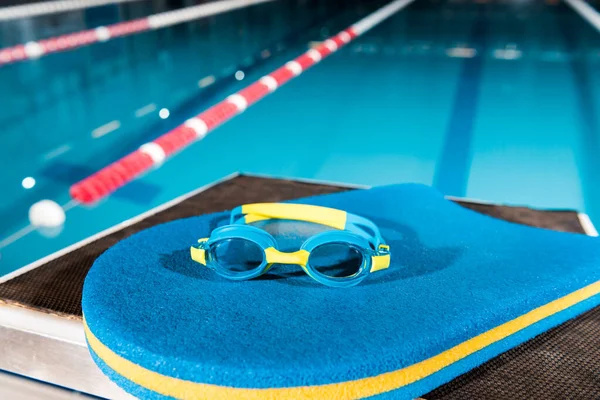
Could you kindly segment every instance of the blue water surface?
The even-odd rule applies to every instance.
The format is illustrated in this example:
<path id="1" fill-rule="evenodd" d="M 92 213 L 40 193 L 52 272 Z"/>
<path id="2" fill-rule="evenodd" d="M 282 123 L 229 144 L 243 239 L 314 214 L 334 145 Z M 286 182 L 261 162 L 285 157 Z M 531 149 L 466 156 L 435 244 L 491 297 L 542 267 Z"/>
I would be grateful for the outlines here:
<path id="1" fill-rule="evenodd" d="M 593 221 L 600 220 L 599 147 L 600 77 L 595 73 L 600 63 L 600 35 L 566 5 L 537 2 L 498 3 L 417 1 L 365 34 L 156 169 L 93 207 L 73 206 L 68 195 L 69 186 L 179 124 L 305 51 L 313 41 L 320 41 L 380 7 L 385 1 L 322 2 L 315 0 L 277 0 L 188 23 L 118 39 L 0 68 L 0 256 L 0 276 L 194 189 L 237 171 L 367 185 L 414 182 L 432 185 L 446 194 L 545 208 L 571 208 L 589 213 Z M 0 27 L 0 45 L 6 46 L 135 18 L 162 11 L 143 1 L 12 22 Z M 68 208 L 66 223 L 60 232 L 51 234 L 28 229 L 28 207 L 42 199 L 51 199 Z M 35 178 L 35 187 L 26 190 L 21 183 L 25 177 Z"/>

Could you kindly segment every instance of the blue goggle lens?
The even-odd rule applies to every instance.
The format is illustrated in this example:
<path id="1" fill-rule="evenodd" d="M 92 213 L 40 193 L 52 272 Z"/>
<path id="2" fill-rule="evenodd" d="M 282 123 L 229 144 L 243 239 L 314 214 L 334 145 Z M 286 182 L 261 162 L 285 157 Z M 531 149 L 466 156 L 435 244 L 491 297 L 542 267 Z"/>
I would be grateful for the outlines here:
<path id="1" fill-rule="evenodd" d="M 264 258 L 264 253 L 261 247 L 257 244 L 249 240 L 237 238 L 232 238 L 219 241 L 211 246 L 211 252 L 212 260 L 218 264 L 220 268 L 234 273 L 239 272 L 246 272 L 254 270 L 262 265 Z"/>
<path id="2" fill-rule="evenodd" d="M 347 243 L 327 243 L 318 246 L 312 250 L 308 261 L 311 267 L 319 273 L 330 278 L 347 278 L 355 275 L 360 272 L 364 259 L 363 251 L 359 248 Z"/>

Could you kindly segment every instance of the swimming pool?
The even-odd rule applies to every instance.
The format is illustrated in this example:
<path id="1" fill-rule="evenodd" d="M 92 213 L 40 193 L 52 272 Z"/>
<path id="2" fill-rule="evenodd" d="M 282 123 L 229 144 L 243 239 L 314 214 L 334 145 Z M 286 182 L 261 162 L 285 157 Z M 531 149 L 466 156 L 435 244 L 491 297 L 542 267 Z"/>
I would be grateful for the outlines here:
<path id="1" fill-rule="evenodd" d="M 521 2 L 500 3 L 418 0 L 159 167 L 94 206 L 77 206 L 70 201 L 69 186 L 165 132 L 306 51 L 311 42 L 320 41 L 380 7 L 385 1 L 332 3 L 301 0 L 277 0 L 188 23 L 117 39 L 0 68 L 0 90 L 10 95 L 0 98 L 2 133 L 0 151 L 2 196 L 0 203 L 0 276 L 68 245 L 183 194 L 237 171 L 277 176 L 372 185 L 406 182 L 430 184 L 447 194 L 536 207 L 573 208 L 589 213 L 594 222 L 600 219 L 598 120 L 600 79 L 594 72 L 600 62 L 600 35 L 565 4 Z M 69 32 L 157 12 L 146 4 L 137 2 L 89 10 L 70 17 Z M 49 198 L 68 208 L 67 220 L 61 232 L 51 238 L 28 227 L 27 212 L 32 203 Z M 35 39 L 60 33 L 50 29 L 43 16 L 33 22 Z M 2 46 L 30 40 L 8 35 L 2 30 Z M 35 185 L 27 190 L 21 185 L 26 177 L 35 178 Z"/>

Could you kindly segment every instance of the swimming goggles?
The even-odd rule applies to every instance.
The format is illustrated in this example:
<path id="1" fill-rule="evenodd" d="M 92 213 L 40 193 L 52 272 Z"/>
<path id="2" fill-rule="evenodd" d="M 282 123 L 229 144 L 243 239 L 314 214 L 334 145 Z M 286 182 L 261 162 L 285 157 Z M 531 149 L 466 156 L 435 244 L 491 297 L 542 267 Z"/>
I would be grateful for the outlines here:
<path id="1" fill-rule="evenodd" d="M 377 226 L 368 219 L 337 209 L 310 205 L 283 203 L 259 203 L 240 206 L 231 211 L 230 224 L 213 230 L 210 237 L 198 240 L 198 245 L 191 247 L 191 256 L 193 260 L 212 269 L 225 278 L 236 280 L 248 280 L 264 274 L 275 264 L 297 264 L 313 279 L 327 286 L 340 287 L 348 287 L 356 285 L 366 278 L 370 273 L 388 268 L 390 263 L 390 247 L 385 244 Z M 264 230 L 246 224 L 273 219 L 303 221 L 324 225 L 336 229 L 321 232 L 311 237 L 303 243 L 297 252 L 280 252 L 275 238 Z"/>

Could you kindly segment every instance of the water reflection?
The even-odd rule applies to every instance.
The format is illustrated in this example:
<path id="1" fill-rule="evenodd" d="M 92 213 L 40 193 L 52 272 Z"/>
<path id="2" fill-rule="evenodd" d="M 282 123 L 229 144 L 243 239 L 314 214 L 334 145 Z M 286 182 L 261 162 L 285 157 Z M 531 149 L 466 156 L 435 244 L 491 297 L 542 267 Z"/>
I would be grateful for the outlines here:
<path id="1" fill-rule="evenodd" d="M 196 114 L 201 106 L 196 100 L 203 91 L 215 97 L 220 93 L 218 83 L 242 78 L 257 65 L 266 62 L 273 53 L 291 46 L 302 46 L 307 30 L 352 6 L 300 0 L 294 1 L 276 1 L 220 14 L 188 23 L 99 43 L 62 53 L 50 54 L 37 60 L 2 66 L 0 70 L 0 92 L 12 94 L 0 98 L 0 123 L 3 128 L 1 134 L 0 163 L 12 166 L 0 175 L 0 183 L 9 190 L 8 195 L 0 198 L 0 237 L 17 229 L 23 222 L 27 204 L 67 192 L 68 185 L 83 177 L 77 172 L 83 168 L 92 172 L 132 150 L 157 134 L 164 133 L 187 117 Z M 174 8 L 176 2 L 136 2 L 11 22 L 3 28 L 0 40 L 3 46 L 132 19 Z M 56 181 L 48 172 L 57 163 L 73 166 Z M 36 176 L 37 185 L 25 194 L 21 185 L 24 176 Z"/>

